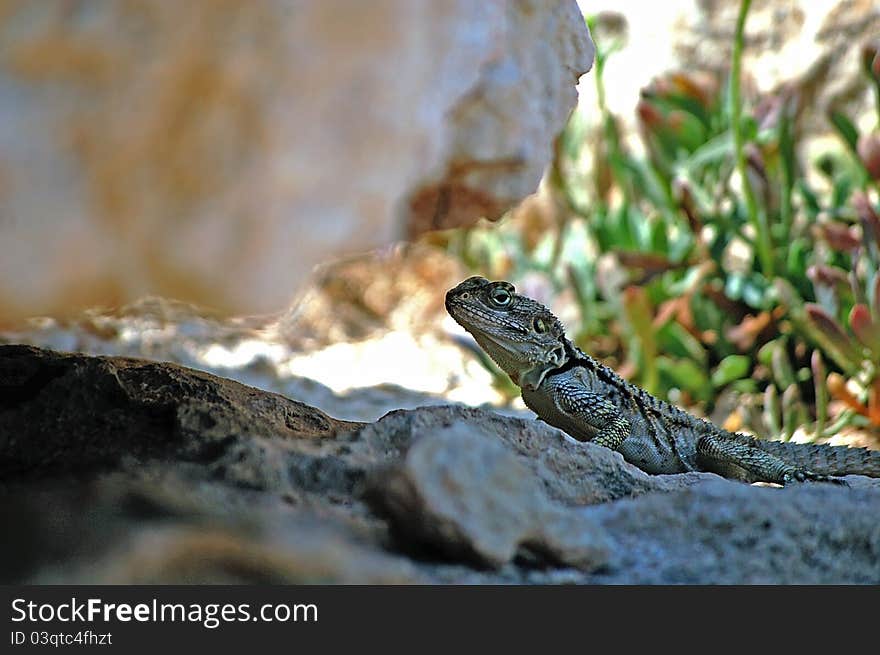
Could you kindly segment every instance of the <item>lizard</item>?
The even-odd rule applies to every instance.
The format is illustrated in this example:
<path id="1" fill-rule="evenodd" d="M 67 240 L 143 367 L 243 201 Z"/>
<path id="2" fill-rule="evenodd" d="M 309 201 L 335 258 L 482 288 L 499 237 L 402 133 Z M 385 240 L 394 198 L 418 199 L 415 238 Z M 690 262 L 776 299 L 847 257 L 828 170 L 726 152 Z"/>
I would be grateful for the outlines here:
<path id="1" fill-rule="evenodd" d="M 619 452 L 625 460 L 649 474 L 667 474 L 694 471 L 713 472 L 727 478 L 749 482 L 768 482 L 784 485 L 797 482 L 818 481 L 846 484 L 840 477 L 851 473 L 880 478 L 880 452 L 861 448 L 773 441 L 731 432 L 659 398 L 619 376 L 614 370 L 584 353 L 569 340 L 559 319 L 541 303 L 517 293 L 512 283 L 475 276 L 465 280 L 446 293 L 445 306 L 451 317 L 473 336 L 479 346 L 520 388 L 523 401 L 540 419 L 582 442 L 591 442 Z"/>

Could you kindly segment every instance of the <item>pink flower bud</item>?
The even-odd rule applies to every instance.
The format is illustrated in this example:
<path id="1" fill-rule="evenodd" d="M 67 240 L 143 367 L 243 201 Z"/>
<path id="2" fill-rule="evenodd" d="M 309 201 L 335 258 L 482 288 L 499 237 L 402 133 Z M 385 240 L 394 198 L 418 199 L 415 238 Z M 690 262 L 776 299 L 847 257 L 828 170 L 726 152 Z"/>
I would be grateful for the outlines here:
<path id="1" fill-rule="evenodd" d="M 857 151 L 862 162 L 869 175 L 872 180 L 880 180 L 880 133 L 874 133 L 870 134 L 865 134 L 860 136 L 857 143 Z"/>

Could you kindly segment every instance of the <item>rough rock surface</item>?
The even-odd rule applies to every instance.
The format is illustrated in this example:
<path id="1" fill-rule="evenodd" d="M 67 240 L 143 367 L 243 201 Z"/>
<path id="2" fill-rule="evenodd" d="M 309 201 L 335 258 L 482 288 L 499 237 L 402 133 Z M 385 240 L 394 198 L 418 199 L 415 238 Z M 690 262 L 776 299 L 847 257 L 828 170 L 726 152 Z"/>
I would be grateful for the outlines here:
<path id="1" fill-rule="evenodd" d="M 493 217 L 536 189 L 555 137 L 575 104 L 577 80 L 592 64 L 592 43 L 575 0 L 450 2 L 399 0 L 288 3 L 280 0 L 246 3 L 194 0 L 184 3 L 124 0 L 110 3 L 2 3 L 0 95 L 0 325 L 36 315 L 69 315 L 86 306 L 124 303 L 151 292 L 240 314 L 282 310 L 311 267 L 335 255 L 365 250 L 434 227 L 470 223 L 485 215 Z"/>
<path id="2" fill-rule="evenodd" d="M 642 584 L 877 584 L 880 579 L 880 484 L 847 478 L 854 488 L 835 493 L 826 487 L 813 485 L 783 489 L 754 487 L 717 480 L 662 495 L 652 495 L 591 508 L 588 514 L 615 538 L 617 558 L 606 573 L 600 573 L 591 581 Z"/>
<path id="3" fill-rule="evenodd" d="M 565 505 L 595 504 L 651 492 L 679 489 L 717 476 L 707 473 L 692 473 L 677 475 L 648 475 L 625 461 L 620 454 L 592 444 L 581 443 L 540 421 L 509 417 L 484 410 L 453 406 L 439 406 L 417 411 L 395 411 L 361 429 L 358 435 L 379 451 L 402 453 L 421 435 L 452 427 L 467 426 L 490 439 L 500 440 L 508 446 L 541 482 L 548 497 Z"/>
<path id="4" fill-rule="evenodd" d="M 101 358 L 78 355 L 59 356 L 29 346 L 2 346 L 0 352 L 0 450 L 3 454 L 0 475 L 6 478 L 37 470 L 44 475 L 113 467 L 126 457 L 140 459 L 169 458 L 209 463 L 214 470 L 232 476 L 237 483 L 256 488 L 278 487 L 286 473 L 277 467 L 286 443 L 303 443 L 352 428 L 358 424 L 335 420 L 307 405 L 228 380 L 219 386 L 213 376 L 177 366 L 122 358 Z M 257 466 L 239 466 L 245 459 Z"/>
<path id="5" fill-rule="evenodd" d="M 497 568 L 511 561 L 521 546 L 543 559 L 588 570 L 600 567 L 609 557 L 609 545 L 606 535 L 586 516 L 564 508 L 548 499 L 540 482 L 516 456 L 490 433 L 485 435 L 467 423 L 459 421 L 453 425 L 422 436 L 412 445 L 399 463 L 387 470 L 379 470 L 368 493 L 380 513 L 387 515 L 394 529 L 402 538 L 440 550 L 449 556 L 474 560 Z"/>
<path id="6" fill-rule="evenodd" d="M 315 408 L 232 381 L 177 366 L 123 358 L 67 355 L 25 346 L 0 346 L 0 530 L 0 577 L 5 582 L 83 582 L 644 583 L 880 583 L 880 481 L 850 475 L 850 487 L 805 485 L 782 489 L 743 485 L 708 474 L 648 476 L 601 447 L 576 443 L 542 422 L 500 416 L 490 411 L 450 406 L 394 412 L 369 425 L 334 420 Z"/>

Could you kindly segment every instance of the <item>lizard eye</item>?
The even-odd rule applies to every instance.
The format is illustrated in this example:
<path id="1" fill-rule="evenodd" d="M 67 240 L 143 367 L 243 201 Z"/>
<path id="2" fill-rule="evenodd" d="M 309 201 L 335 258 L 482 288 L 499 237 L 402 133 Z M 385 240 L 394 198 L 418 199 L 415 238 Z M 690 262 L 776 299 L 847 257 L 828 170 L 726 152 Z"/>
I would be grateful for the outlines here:
<path id="1" fill-rule="evenodd" d="M 547 326 L 545 322 L 542 318 L 535 318 L 532 324 L 534 331 L 540 334 L 547 332 Z"/>
<path id="2" fill-rule="evenodd" d="M 494 304 L 500 307 L 504 307 L 510 304 L 512 298 L 510 292 L 503 288 L 497 288 L 491 292 L 490 297 Z"/>

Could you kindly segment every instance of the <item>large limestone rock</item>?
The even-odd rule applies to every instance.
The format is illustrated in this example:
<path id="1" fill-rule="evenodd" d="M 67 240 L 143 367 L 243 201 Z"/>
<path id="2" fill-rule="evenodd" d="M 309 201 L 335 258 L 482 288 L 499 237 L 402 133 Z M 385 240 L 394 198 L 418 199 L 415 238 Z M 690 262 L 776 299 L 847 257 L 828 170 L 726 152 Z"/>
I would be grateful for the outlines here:
<path id="1" fill-rule="evenodd" d="M 36 314 L 64 315 L 87 305 L 125 302 L 148 292 L 200 303 L 238 314 L 281 310 L 313 265 L 334 255 L 367 249 L 431 228 L 470 223 L 484 215 L 493 218 L 536 188 L 554 139 L 576 101 L 575 83 L 592 66 L 592 42 L 574 0 L 547 2 L 492 0 L 441 2 L 407 0 L 245 3 L 198 0 L 182 3 L 124 0 L 104 3 L 10 3 L 0 16 L 0 325 Z"/>

